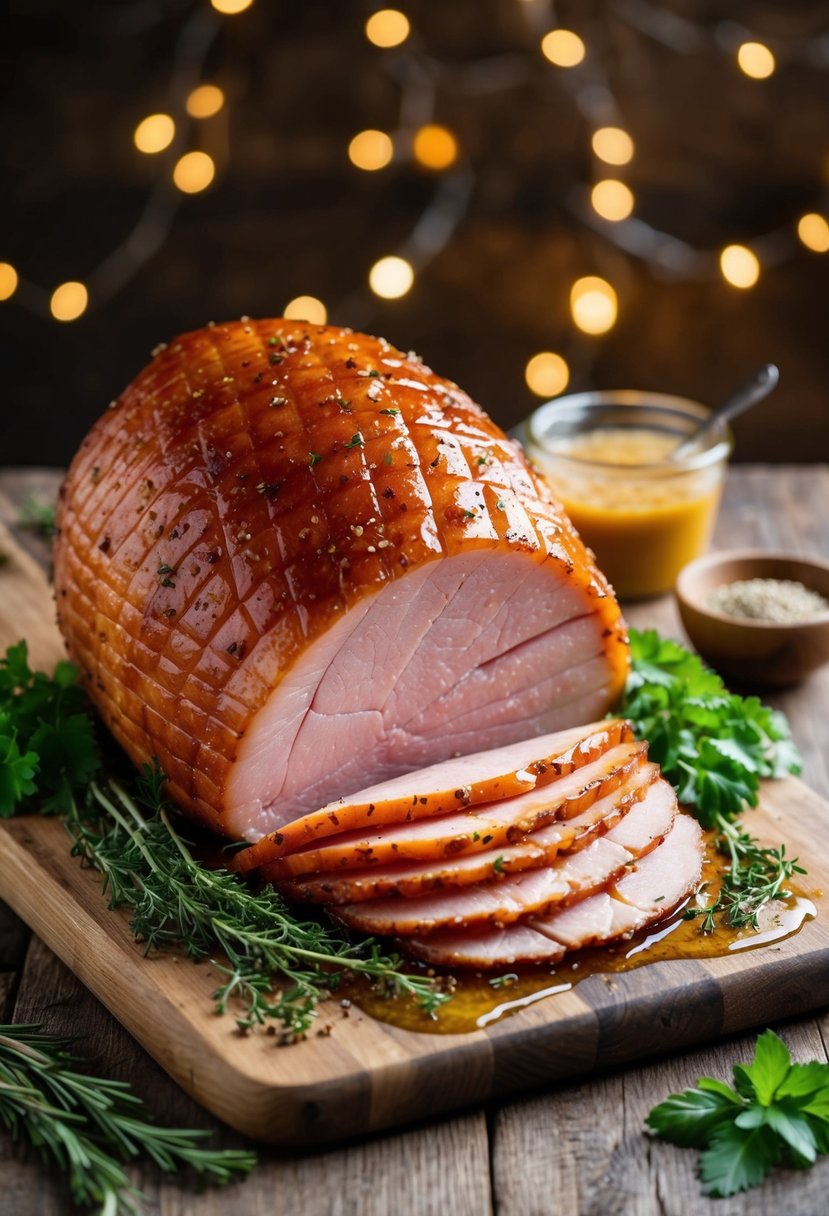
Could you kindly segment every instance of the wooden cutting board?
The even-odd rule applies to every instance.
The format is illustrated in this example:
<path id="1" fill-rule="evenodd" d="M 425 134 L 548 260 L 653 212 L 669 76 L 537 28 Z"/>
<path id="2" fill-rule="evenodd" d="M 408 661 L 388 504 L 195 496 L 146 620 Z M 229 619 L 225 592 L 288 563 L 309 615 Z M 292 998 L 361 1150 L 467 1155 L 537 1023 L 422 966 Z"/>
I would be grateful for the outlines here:
<path id="1" fill-rule="evenodd" d="M 173 954 L 145 957 L 131 936 L 125 915 L 107 910 L 97 873 L 82 869 L 70 856 L 65 830 L 55 821 L 25 818 L 0 823 L 0 893 L 186 1091 L 227 1123 L 260 1140 L 303 1144 L 348 1136 L 479 1102 L 488 1097 L 611 1067 L 829 1004 L 829 919 L 818 895 L 829 886 L 829 805 L 796 779 L 768 784 L 750 822 L 753 832 L 772 843 L 781 841 L 808 866 L 807 892 L 818 899 L 819 914 L 796 935 L 773 945 L 712 959 L 657 962 L 605 981 L 599 974 L 472 1034 L 438 1035 L 404 1030 L 332 1001 L 321 1009 L 319 1025 L 332 1031 L 283 1049 L 264 1032 L 240 1038 L 232 1018 L 212 1014 L 215 971 Z M 35 662 L 48 668 L 63 651 L 53 623 L 49 588 L 39 567 L 0 529 L 0 551 L 10 559 L 0 571 L 0 649 L 26 635 Z"/>

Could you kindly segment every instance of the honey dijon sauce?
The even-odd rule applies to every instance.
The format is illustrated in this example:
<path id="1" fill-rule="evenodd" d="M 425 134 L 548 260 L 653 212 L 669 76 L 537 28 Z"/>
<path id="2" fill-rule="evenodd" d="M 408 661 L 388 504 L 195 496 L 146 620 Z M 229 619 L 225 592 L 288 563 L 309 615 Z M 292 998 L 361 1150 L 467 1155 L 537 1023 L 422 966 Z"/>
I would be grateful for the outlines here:
<path id="1" fill-rule="evenodd" d="M 790 884 L 791 898 L 767 904 L 759 913 L 759 928 L 734 929 L 721 924 L 710 935 L 701 932 L 699 919 L 685 919 L 685 911 L 696 902 L 693 898 L 659 923 L 627 939 L 604 947 L 581 950 L 567 955 L 552 968 L 541 964 L 500 969 L 492 972 L 447 972 L 410 965 L 409 971 L 442 977 L 451 998 L 432 1019 L 408 998 L 390 998 L 359 979 L 346 980 L 337 991 L 376 1019 L 408 1030 L 441 1034 L 467 1033 L 482 1029 L 542 999 L 553 998 L 593 975 L 610 977 L 650 963 L 672 960 L 716 958 L 782 941 L 798 932 L 805 922 L 817 915 L 813 901 Z M 721 859 L 708 855 L 697 901 L 705 907 L 716 898 L 721 877 Z"/>
<path id="2" fill-rule="evenodd" d="M 531 454 L 541 466 L 583 540 L 594 550 L 599 564 L 620 597 L 632 599 L 658 594 L 671 588 L 681 568 L 704 551 L 712 534 L 721 495 L 724 467 L 718 463 L 697 467 L 666 461 L 680 438 L 661 429 L 621 427 L 601 427 L 552 442 L 543 451 L 532 449 Z"/>

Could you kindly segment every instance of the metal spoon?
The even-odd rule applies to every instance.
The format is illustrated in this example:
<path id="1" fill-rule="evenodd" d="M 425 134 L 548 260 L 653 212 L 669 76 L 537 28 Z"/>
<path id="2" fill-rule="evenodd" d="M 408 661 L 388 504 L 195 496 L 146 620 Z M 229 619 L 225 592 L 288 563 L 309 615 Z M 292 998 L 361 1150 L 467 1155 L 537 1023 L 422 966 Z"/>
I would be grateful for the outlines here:
<path id="1" fill-rule="evenodd" d="M 722 404 L 711 413 L 694 432 L 681 441 L 677 447 L 666 457 L 667 461 L 673 462 L 686 456 L 700 444 L 720 423 L 728 421 L 738 416 L 765 398 L 775 387 L 779 380 L 779 368 L 775 365 L 769 362 L 760 369 Z"/>

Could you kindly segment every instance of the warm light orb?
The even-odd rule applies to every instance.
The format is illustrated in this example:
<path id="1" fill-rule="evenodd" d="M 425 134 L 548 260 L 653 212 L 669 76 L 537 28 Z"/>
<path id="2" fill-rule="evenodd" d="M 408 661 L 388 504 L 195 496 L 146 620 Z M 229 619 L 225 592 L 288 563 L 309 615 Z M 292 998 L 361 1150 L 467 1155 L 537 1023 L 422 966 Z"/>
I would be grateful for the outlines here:
<path id="1" fill-rule="evenodd" d="M 566 29 L 554 29 L 546 34 L 541 41 L 541 51 L 550 62 L 559 67 L 567 68 L 575 66 L 582 62 L 586 53 L 586 48 L 582 39 L 573 31 Z"/>
<path id="2" fill-rule="evenodd" d="M 404 258 L 397 256 L 387 256 L 378 260 L 371 268 L 369 275 L 369 284 L 373 292 L 382 298 L 389 299 L 396 299 L 401 297 L 409 291 L 414 281 L 414 270 L 411 264 Z"/>
<path id="3" fill-rule="evenodd" d="M 236 15 L 248 9 L 252 4 L 254 0 L 211 0 L 212 5 L 216 11 L 224 15 Z"/>
<path id="4" fill-rule="evenodd" d="M 64 322 L 74 321 L 86 311 L 88 304 L 88 292 L 83 283 L 75 281 L 68 281 L 58 286 L 54 291 L 50 300 L 50 311 L 55 319 Z"/>
<path id="5" fill-rule="evenodd" d="M 570 299 L 571 314 L 577 327 L 587 334 L 596 335 L 605 333 L 612 328 L 617 318 L 618 309 L 616 292 L 608 282 L 597 276 L 587 276 L 576 281 L 571 288 Z"/>
<path id="6" fill-rule="evenodd" d="M 366 171 L 374 171 L 382 169 L 391 161 L 393 153 L 393 144 L 389 135 L 382 131 L 373 129 L 367 129 L 356 134 L 349 143 L 348 150 L 349 159 L 356 167 Z"/>
<path id="7" fill-rule="evenodd" d="M 186 105 L 187 112 L 191 117 L 202 119 L 211 117 L 222 109 L 225 99 L 223 91 L 217 86 L 210 84 L 203 84 L 191 91 L 187 98 Z"/>
<path id="8" fill-rule="evenodd" d="M 5 301 L 12 297 L 18 287 L 19 277 L 17 271 L 12 265 L 6 262 L 0 262 L 0 301 Z"/>
<path id="9" fill-rule="evenodd" d="M 775 70 L 776 64 L 774 55 L 770 49 L 761 42 L 749 41 L 740 45 L 737 52 L 737 62 L 744 74 L 755 79 L 765 79 L 772 75 Z"/>
<path id="10" fill-rule="evenodd" d="M 327 320 L 327 310 L 322 301 L 312 296 L 304 295 L 292 299 L 283 310 L 283 317 L 287 319 L 304 321 L 314 324 L 324 325 Z"/>
<path id="11" fill-rule="evenodd" d="M 627 185 L 620 181 L 613 179 L 605 179 L 595 184 L 591 192 L 591 203 L 597 214 L 608 221 L 617 222 L 628 218 L 633 210 L 634 202 L 634 195 Z"/>
<path id="12" fill-rule="evenodd" d="M 458 145 L 454 134 L 446 127 L 436 124 L 426 124 L 416 132 L 413 142 L 413 153 L 416 160 L 420 165 L 428 169 L 438 171 L 448 168 L 456 161 L 458 153 Z"/>
<path id="13" fill-rule="evenodd" d="M 623 165 L 630 162 L 634 154 L 634 146 L 632 138 L 625 130 L 615 127 L 604 127 L 596 130 L 592 137 L 592 146 L 594 154 L 601 160 L 611 165 Z"/>
<path id="14" fill-rule="evenodd" d="M 153 154 L 163 151 L 172 143 L 175 133 L 175 123 L 171 116 L 163 113 L 151 114 L 141 121 L 135 129 L 133 138 L 136 148 L 144 154 Z"/>
<path id="15" fill-rule="evenodd" d="M 569 382 L 570 372 L 567 362 L 561 355 L 550 351 L 545 351 L 532 356 L 527 363 L 525 370 L 526 383 L 532 392 L 541 397 L 546 398 L 554 397 L 564 391 Z"/>
<path id="16" fill-rule="evenodd" d="M 720 265 L 723 276 L 732 286 L 742 289 L 747 289 L 756 284 L 760 273 L 760 263 L 755 253 L 747 247 L 735 244 L 725 247 L 720 254 Z"/>
<path id="17" fill-rule="evenodd" d="M 173 181 L 177 188 L 184 193 L 192 194 L 200 192 L 207 188 L 213 180 L 215 175 L 215 165 L 212 159 L 207 153 L 200 151 L 192 151 L 183 155 L 176 163 L 173 170 Z"/>
<path id="18" fill-rule="evenodd" d="M 376 46 L 383 48 L 391 48 L 402 44 L 410 34 L 410 22 L 404 13 L 395 9 L 382 9 L 372 14 L 365 23 L 365 33 L 368 40 Z"/>
<path id="19" fill-rule="evenodd" d="M 825 217 L 817 213 L 807 213 L 800 218 L 797 228 L 798 235 L 802 243 L 809 249 L 815 252 L 822 253 L 829 251 L 829 223 Z"/>

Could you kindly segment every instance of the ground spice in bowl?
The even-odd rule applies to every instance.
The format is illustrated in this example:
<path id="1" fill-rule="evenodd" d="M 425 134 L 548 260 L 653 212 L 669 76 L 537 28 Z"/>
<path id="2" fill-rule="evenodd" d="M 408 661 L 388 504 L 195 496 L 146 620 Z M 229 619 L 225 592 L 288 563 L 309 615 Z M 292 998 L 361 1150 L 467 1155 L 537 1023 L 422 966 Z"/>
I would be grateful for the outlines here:
<path id="1" fill-rule="evenodd" d="M 715 588 L 706 596 L 705 607 L 710 610 L 737 618 L 782 624 L 803 621 L 822 613 L 829 612 L 829 601 L 817 592 L 794 580 L 766 578 L 754 578 L 723 584 Z"/>

